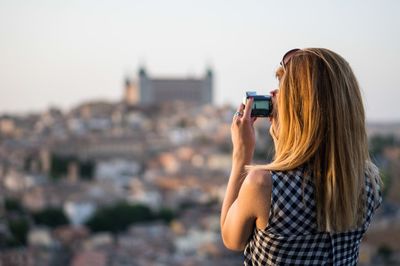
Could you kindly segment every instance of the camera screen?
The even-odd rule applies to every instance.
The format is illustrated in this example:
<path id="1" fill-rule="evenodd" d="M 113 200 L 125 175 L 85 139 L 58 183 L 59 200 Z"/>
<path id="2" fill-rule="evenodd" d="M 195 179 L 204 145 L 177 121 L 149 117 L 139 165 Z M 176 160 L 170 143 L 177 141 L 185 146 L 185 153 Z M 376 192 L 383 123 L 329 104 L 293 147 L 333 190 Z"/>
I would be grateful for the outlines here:
<path id="1" fill-rule="evenodd" d="M 253 104 L 252 109 L 262 109 L 269 110 L 269 102 L 265 100 L 255 100 Z"/>

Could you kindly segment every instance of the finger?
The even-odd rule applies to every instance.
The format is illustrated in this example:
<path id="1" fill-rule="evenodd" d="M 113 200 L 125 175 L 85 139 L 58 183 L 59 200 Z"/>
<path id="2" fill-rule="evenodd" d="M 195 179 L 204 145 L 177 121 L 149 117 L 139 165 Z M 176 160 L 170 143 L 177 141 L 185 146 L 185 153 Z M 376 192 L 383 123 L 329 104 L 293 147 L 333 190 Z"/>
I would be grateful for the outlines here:
<path id="1" fill-rule="evenodd" d="M 237 110 L 239 112 L 243 112 L 243 111 L 245 107 L 243 103 L 241 103 Z"/>
<path id="2" fill-rule="evenodd" d="M 242 117 L 249 119 L 250 119 L 251 115 L 251 111 L 254 100 L 253 98 L 248 98 L 244 109 L 244 116 Z"/>
<path id="3" fill-rule="evenodd" d="M 237 109 L 236 113 L 233 115 L 233 119 L 234 121 L 243 116 L 243 112 L 244 108 L 245 107 L 243 103 L 241 103 Z"/>

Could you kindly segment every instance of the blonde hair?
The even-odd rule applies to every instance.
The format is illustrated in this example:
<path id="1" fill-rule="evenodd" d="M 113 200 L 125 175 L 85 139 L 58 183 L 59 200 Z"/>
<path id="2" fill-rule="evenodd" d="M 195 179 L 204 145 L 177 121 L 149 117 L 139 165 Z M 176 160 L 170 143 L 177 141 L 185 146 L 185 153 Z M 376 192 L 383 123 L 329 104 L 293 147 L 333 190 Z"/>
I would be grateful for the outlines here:
<path id="1" fill-rule="evenodd" d="M 316 206 L 318 229 L 322 231 L 337 232 L 346 231 L 361 225 L 365 212 L 365 174 L 370 175 L 377 200 L 377 183 L 381 182 L 377 169 L 371 162 L 368 151 L 368 141 L 366 133 L 364 108 L 360 91 L 356 78 L 346 60 L 339 55 L 327 49 L 311 48 L 297 51 L 284 68 L 277 69 L 277 76 L 280 81 L 280 86 L 277 98 L 277 125 L 275 129 L 276 139 L 274 160 L 270 163 L 261 167 L 265 169 L 283 171 L 290 170 L 302 165 L 306 165 L 315 185 Z"/>

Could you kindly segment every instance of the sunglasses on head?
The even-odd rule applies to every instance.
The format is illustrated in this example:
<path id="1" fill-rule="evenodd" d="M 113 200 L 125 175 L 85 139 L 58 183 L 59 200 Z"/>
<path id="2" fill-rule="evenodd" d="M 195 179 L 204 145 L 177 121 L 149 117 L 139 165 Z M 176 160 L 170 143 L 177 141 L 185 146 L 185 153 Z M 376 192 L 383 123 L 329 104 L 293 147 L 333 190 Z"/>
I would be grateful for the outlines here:
<path id="1" fill-rule="evenodd" d="M 299 51 L 300 50 L 302 49 L 295 48 L 295 49 L 290 50 L 284 54 L 284 55 L 280 63 L 281 67 L 285 70 L 286 70 L 286 66 L 295 53 Z"/>

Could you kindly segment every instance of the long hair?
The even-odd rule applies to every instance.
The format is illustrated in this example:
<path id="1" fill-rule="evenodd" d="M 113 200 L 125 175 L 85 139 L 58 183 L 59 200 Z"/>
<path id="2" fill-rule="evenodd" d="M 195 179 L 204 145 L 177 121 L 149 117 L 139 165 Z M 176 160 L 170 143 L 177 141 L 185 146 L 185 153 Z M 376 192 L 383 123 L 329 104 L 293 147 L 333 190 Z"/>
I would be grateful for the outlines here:
<path id="1" fill-rule="evenodd" d="M 279 92 L 277 96 L 277 124 L 274 129 L 276 139 L 275 144 L 275 156 L 272 162 L 262 167 L 266 169 L 283 171 L 290 170 L 302 165 L 306 165 L 315 185 L 316 206 L 318 229 L 322 231 L 337 232 L 346 231 L 361 225 L 365 212 L 365 176 L 369 174 L 377 197 L 377 183 L 381 182 L 377 169 L 371 162 L 368 151 L 368 141 L 366 133 L 364 108 L 358 83 L 354 74 L 346 60 L 339 55 L 327 49 L 309 48 L 296 52 L 285 67 L 277 70 L 277 76 L 280 81 Z"/>

